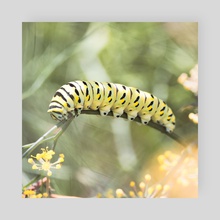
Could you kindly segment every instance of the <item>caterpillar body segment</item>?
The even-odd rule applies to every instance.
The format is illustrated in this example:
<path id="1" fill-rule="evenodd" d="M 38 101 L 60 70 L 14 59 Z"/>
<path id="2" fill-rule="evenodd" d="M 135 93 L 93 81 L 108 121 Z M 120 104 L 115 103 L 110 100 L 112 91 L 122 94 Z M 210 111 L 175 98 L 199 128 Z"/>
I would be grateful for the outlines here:
<path id="1" fill-rule="evenodd" d="M 53 119 L 61 121 L 63 120 L 67 120 L 70 114 L 77 116 L 81 113 L 82 110 L 99 110 L 101 116 L 106 116 L 111 110 L 114 117 L 120 117 L 123 113 L 127 113 L 127 119 L 133 121 L 136 117 L 140 117 L 141 123 L 145 125 L 149 123 L 150 120 L 165 127 L 167 132 L 172 132 L 175 128 L 175 116 L 171 108 L 162 100 L 152 94 L 133 87 L 129 87 L 121 84 L 105 82 L 86 81 L 77 80 L 68 83 L 60 87 L 53 96 L 51 102 L 50 102 L 48 111 Z"/>
<path id="2" fill-rule="evenodd" d="M 91 105 L 90 104 L 90 109 L 93 110 L 98 110 L 100 105 L 101 105 L 104 99 L 104 88 L 102 84 L 103 83 L 92 81 L 88 82 L 91 84 L 92 90 L 91 92 L 93 93 L 93 101 Z"/>
<path id="3" fill-rule="evenodd" d="M 109 114 L 108 113 L 112 110 L 112 107 L 116 100 L 116 87 L 113 83 L 103 82 L 102 83 L 102 84 L 104 88 L 104 99 L 99 108 L 100 114 L 101 116 L 105 116 Z"/>
<path id="4" fill-rule="evenodd" d="M 131 96 L 130 101 L 128 105 L 124 110 L 127 115 L 128 120 L 133 120 L 137 117 L 139 112 L 143 109 L 145 101 L 145 99 L 144 92 L 138 89 L 133 87 L 129 87 L 131 92 Z"/>
<path id="5" fill-rule="evenodd" d="M 85 97 L 83 92 L 79 84 L 73 81 L 74 82 L 68 82 L 70 83 L 66 84 L 63 86 L 65 89 L 70 95 L 73 101 L 75 109 L 74 108 L 76 116 L 78 116 L 80 114 L 84 107 L 84 101 Z M 69 91 L 68 89 L 69 87 Z M 73 95 L 74 94 L 76 95 Z"/>
<path id="6" fill-rule="evenodd" d="M 83 94 L 83 109 L 85 110 L 89 110 L 91 105 L 92 105 L 93 101 L 93 93 L 89 92 L 92 91 L 92 87 L 90 83 L 86 81 L 82 81 L 78 80 L 76 81 L 75 81 L 80 87 Z"/>
<path id="7" fill-rule="evenodd" d="M 160 99 L 158 99 L 158 106 L 156 111 L 152 116 L 152 121 L 154 122 L 162 125 L 164 123 L 162 122 L 165 117 L 167 116 L 168 108 L 167 104 L 162 100 Z"/>
<path id="8" fill-rule="evenodd" d="M 145 94 L 143 95 L 145 100 L 144 103 L 144 105 L 140 111 L 139 110 L 138 115 L 141 119 L 142 124 L 146 125 L 147 124 L 148 124 L 152 117 L 156 112 L 158 107 L 158 103 L 159 101 L 157 97 L 147 92 L 142 92 Z"/>
<path id="9" fill-rule="evenodd" d="M 172 110 L 163 100 L 159 99 L 159 101 L 157 111 L 152 117 L 152 121 L 161 125 L 165 127 L 166 127 L 166 131 L 170 133 L 174 130 L 175 126 L 175 116 L 172 111 Z"/>
<path id="10" fill-rule="evenodd" d="M 172 111 L 170 107 L 168 107 L 167 113 L 166 117 L 163 117 L 160 121 L 162 126 L 166 127 L 166 131 L 170 133 L 174 130 L 175 126 L 175 116 Z"/>
<path id="11" fill-rule="evenodd" d="M 130 101 L 131 93 L 131 89 L 130 91 L 129 87 L 119 84 L 114 84 L 114 85 L 116 88 L 116 98 L 115 102 L 112 107 L 111 109 L 114 117 L 120 117 L 124 112 L 124 110 L 128 105 Z"/>

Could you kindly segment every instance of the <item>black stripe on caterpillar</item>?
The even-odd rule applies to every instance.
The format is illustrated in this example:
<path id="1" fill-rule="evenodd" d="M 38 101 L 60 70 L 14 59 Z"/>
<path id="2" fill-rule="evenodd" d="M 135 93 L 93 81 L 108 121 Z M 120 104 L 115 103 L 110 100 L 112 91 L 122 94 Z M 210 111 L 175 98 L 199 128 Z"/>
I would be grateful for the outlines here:
<path id="1" fill-rule="evenodd" d="M 133 87 L 129 87 L 121 84 L 105 82 L 87 81 L 76 80 L 68 83 L 62 86 L 57 90 L 50 103 L 48 111 L 53 119 L 61 121 L 69 118 L 69 114 L 76 116 L 80 114 L 82 110 L 99 110 L 101 116 L 109 115 L 107 114 L 112 111 L 114 117 L 120 117 L 125 112 L 127 115 L 128 120 L 133 120 L 137 117 L 140 117 L 142 124 L 146 125 L 151 120 L 155 123 L 157 123 L 165 127 L 167 132 L 172 133 L 175 127 L 175 116 L 172 110 L 164 101 L 149 93 Z"/>

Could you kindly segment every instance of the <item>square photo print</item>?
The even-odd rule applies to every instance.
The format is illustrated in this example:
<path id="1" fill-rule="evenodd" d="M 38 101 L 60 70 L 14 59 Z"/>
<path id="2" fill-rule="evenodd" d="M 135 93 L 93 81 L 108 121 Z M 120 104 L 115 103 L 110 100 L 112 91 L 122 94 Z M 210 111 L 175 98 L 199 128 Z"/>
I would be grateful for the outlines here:
<path id="1" fill-rule="evenodd" d="M 198 22 L 22 22 L 22 198 L 151 198 L 198 198 Z"/>

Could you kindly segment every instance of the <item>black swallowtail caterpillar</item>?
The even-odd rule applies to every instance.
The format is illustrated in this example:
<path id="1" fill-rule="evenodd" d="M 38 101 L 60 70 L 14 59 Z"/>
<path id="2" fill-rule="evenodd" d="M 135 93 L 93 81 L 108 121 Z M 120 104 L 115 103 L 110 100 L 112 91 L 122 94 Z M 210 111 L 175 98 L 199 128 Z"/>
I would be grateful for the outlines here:
<path id="1" fill-rule="evenodd" d="M 171 108 L 162 100 L 150 93 L 142 91 L 136 88 L 126 86 L 121 84 L 105 82 L 87 81 L 76 80 L 68 83 L 62 86 L 57 90 L 50 103 L 48 111 L 53 119 L 61 121 L 69 118 L 69 114 L 76 116 L 80 114 L 82 110 L 99 110 L 101 116 L 106 116 L 111 110 L 114 117 L 120 117 L 125 112 L 127 115 L 128 120 L 133 120 L 139 116 L 143 125 L 147 125 L 150 120 L 165 127 L 167 132 L 173 132 L 175 125 L 175 116 Z"/>

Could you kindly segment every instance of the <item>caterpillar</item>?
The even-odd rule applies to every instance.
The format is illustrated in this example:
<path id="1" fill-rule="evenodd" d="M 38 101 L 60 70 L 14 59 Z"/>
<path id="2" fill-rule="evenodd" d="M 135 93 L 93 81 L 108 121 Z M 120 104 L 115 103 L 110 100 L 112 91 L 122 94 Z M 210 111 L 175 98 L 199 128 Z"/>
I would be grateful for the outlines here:
<path id="1" fill-rule="evenodd" d="M 150 120 L 165 127 L 167 132 L 172 133 L 175 127 L 175 116 L 171 108 L 162 100 L 152 94 L 138 89 L 134 87 L 129 87 L 121 84 L 105 82 L 87 81 L 76 80 L 76 81 L 69 82 L 58 89 L 52 98 L 51 102 L 50 102 L 48 111 L 53 119 L 60 121 L 69 119 L 70 113 L 74 116 L 79 116 L 82 110 L 98 110 L 101 116 L 106 116 L 111 110 L 115 118 L 120 117 L 123 113 L 127 113 L 127 119 L 131 121 L 138 117 L 140 117 L 142 124 L 147 125 Z"/>

